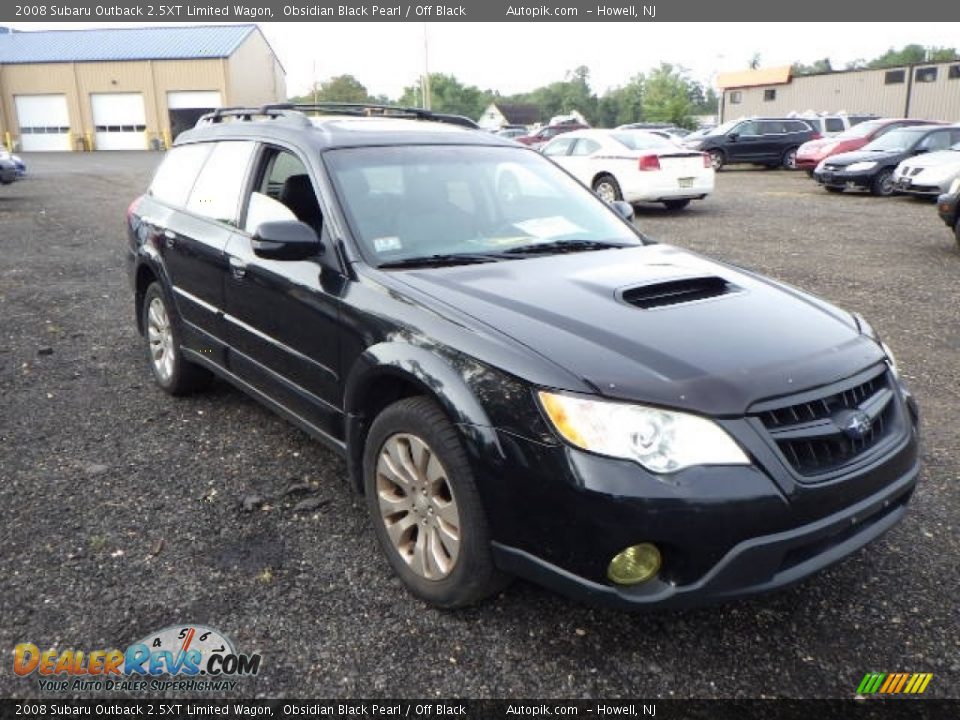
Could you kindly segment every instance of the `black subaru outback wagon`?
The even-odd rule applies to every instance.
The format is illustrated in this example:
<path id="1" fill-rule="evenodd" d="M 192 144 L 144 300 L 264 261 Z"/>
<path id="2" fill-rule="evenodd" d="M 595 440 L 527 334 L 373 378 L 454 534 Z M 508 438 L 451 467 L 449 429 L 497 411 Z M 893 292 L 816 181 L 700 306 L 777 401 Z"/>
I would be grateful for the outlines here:
<path id="1" fill-rule="evenodd" d="M 628 220 L 630 206 L 609 206 L 540 154 L 493 135 L 466 129 L 426 112 L 362 108 L 271 106 L 216 112 L 177 139 L 146 192 L 129 207 L 129 265 L 139 325 L 156 382 L 172 395 L 197 390 L 219 375 L 345 456 L 351 485 L 364 494 L 375 533 L 393 569 L 413 593 L 438 606 L 458 606 L 483 598 L 516 574 L 585 600 L 622 607 L 700 603 L 779 588 L 830 565 L 879 536 L 903 517 L 918 473 L 917 411 L 889 351 L 864 319 L 769 279 L 647 239 Z"/>

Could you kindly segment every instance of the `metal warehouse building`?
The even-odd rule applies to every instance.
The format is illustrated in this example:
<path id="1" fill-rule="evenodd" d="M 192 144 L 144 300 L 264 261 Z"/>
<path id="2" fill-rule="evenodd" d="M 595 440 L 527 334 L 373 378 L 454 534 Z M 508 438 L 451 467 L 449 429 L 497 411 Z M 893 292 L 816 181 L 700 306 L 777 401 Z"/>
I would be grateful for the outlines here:
<path id="1" fill-rule="evenodd" d="M 223 105 L 253 105 L 286 100 L 285 71 L 256 24 L 213 26 L 161 27 L 31 32 L 18 32 L 0 28 L 0 138 L 7 145 L 26 151 L 115 150 L 147 149 L 167 145 L 179 132 L 193 125 L 202 113 Z"/>
<path id="2" fill-rule="evenodd" d="M 826 112 L 871 113 L 886 117 L 903 117 L 960 122 L 960 61 L 920 64 L 880 69 L 843 71 L 793 77 L 789 66 L 720 74 L 716 80 L 722 90 L 721 120 L 732 119 L 743 116 L 784 116 L 792 112 Z"/>

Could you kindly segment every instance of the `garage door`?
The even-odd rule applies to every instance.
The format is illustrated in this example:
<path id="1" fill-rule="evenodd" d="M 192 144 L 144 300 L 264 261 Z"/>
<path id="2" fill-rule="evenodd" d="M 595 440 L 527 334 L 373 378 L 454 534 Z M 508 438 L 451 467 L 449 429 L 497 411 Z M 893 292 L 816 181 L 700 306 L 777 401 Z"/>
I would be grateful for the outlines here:
<path id="1" fill-rule="evenodd" d="M 198 119 L 204 114 L 222 105 L 219 91 L 173 91 L 167 93 L 167 100 L 171 134 L 173 140 L 182 132 L 195 126 Z"/>
<path id="2" fill-rule="evenodd" d="M 71 151 L 70 123 L 65 95 L 16 95 L 15 104 L 21 136 L 21 150 L 26 151 Z"/>
<path id="3" fill-rule="evenodd" d="M 142 150 L 147 148 L 145 112 L 143 97 L 141 93 L 108 93 L 104 94 L 90 94 L 95 132 L 95 149 L 100 150 Z"/>

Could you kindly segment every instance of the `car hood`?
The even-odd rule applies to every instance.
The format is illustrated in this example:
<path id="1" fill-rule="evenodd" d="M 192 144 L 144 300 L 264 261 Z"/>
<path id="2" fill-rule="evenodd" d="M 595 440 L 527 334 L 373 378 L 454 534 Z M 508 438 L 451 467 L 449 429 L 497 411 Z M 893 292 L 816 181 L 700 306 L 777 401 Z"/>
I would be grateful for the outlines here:
<path id="1" fill-rule="evenodd" d="M 916 156 L 909 159 L 909 164 L 911 168 L 922 167 L 920 168 L 943 167 L 953 165 L 960 166 L 960 151 L 945 150 Z"/>
<path id="2" fill-rule="evenodd" d="M 663 244 L 642 247 L 566 254 L 448 268 L 402 271 L 394 276 L 457 312 L 466 314 L 570 372 L 605 396 L 682 408 L 713 415 L 741 415 L 756 401 L 815 387 L 847 377 L 884 358 L 877 344 L 861 335 L 850 315 L 810 296 L 767 279 Z M 664 282 L 716 277 L 729 284 L 729 291 L 719 296 L 642 309 L 626 301 L 625 296 L 663 287 Z"/>
<path id="3" fill-rule="evenodd" d="M 845 152 L 830 156 L 828 160 L 831 165 L 844 166 L 863 161 L 884 162 L 895 162 L 910 155 L 908 151 L 899 150 L 891 151 L 867 151 L 859 150 L 857 151 Z"/>

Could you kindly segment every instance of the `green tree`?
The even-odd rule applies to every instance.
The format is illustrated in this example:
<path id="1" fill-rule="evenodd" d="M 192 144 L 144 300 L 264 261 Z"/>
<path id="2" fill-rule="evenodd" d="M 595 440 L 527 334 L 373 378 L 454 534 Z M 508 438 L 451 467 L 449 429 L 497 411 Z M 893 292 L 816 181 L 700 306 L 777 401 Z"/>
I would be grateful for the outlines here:
<path id="1" fill-rule="evenodd" d="M 618 125 L 640 121 L 644 119 L 643 97 L 645 78 L 644 73 L 638 73 L 624 86 L 610 89 L 597 99 L 595 116 L 592 120 L 598 125 L 604 127 L 614 127 Z"/>
<path id="2" fill-rule="evenodd" d="M 463 84 L 452 75 L 440 73 L 430 73 L 430 108 L 435 111 L 463 115 L 477 120 L 495 96 L 494 92 Z M 398 102 L 401 106 L 422 106 L 421 87 L 419 81 L 405 88 Z"/>
<path id="3" fill-rule="evenodd" d="M 646 79 L 643 104 L 645 113 L 645 119 L 652 121 L 670 122 L 681 127 L 696 127 L 692 116 L 694 108 L 690 98 L 690 88 L 691 82 L 682 68 L 677 68 L 668 63 L 662 63 L 659 67 L 649 73 Z"/>
<path id="4" fill-rule="evenodd" d="M 291 102 L 311 103 L 315 101 L 320 102 L 338 102 L 359 103 L 372 102 L 366 87 L 353 76 L 348 74 L 344 74 L 330 78 L 319 84 L 313 89 L 303 95 L 292 98 Z"/>
<path id="5" fill-rule="evenodd" d="M 917 44 L 908 44 L 898 50 L 891 47 L 882 55 L 870 61 L 865 65 L 869 68 L 881 68 L 909 64 L 950 61 L 960 58 L 956 48 L 936 47 L 927 47 Z"/>
<path id="6" fill-rule="evenodd" d="M 792 75 L 797 76 L 807 75 L 821 73 L 832 72 L 833 68 L 830 60 L 827 56 L 823 58 L 815 61 L 809 65 L 798 62 L 793 63 L 791 70 Z"/>

